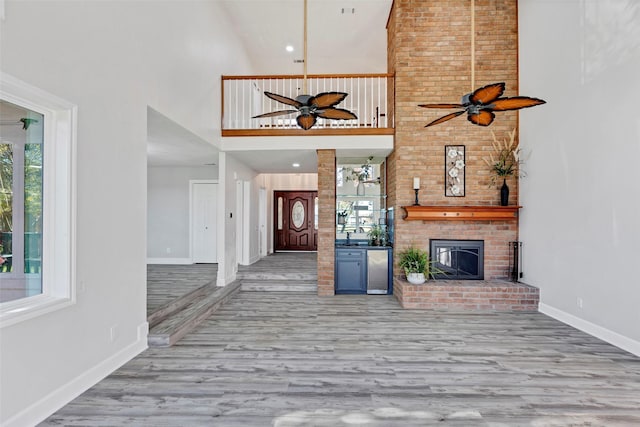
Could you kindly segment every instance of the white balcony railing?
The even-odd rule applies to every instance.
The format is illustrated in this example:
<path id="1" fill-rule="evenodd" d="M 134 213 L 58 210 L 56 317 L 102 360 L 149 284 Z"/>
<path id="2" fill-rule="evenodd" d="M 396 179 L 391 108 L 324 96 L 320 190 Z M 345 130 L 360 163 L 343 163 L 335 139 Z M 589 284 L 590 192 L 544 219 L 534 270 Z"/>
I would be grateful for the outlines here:
<path id="1" fill-rule="evenodd" d="M 295 108 L 266 97 L 263 92 L 270 92 L 294 99 L 303 93 L 304 80 L 303 76 L 223 76 L 222 81 L 223 97 L 223 110 L 222 123 L 223 135 L 225 130 L 289 130 L 298 129 L 295 113 L 273 117 L 254 119 L 255 115 L 281 110 L 290 110 Z M 313 129 L 386 129 L 393 128 L 393 120 L 389 113 L 390 98 L 393 93 L 393 78 L 387 74 L 368 74 L 366 75 L 313 75 L 307 77 L 307 93 L 311 95 L 332 91 L 345 92 L 349 95 L 335 107 L 349 110 L 358 117 L 354 120 L 330 120 L 319 118 Z"/>

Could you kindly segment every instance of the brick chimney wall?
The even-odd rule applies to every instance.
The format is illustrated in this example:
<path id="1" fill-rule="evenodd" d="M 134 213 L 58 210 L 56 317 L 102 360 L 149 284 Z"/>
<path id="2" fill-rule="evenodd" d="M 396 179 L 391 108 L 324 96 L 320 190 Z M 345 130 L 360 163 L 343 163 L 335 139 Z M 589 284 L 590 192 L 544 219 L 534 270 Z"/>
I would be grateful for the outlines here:
<path id="1" fill-rule="evenodd" d="M 402 206 L 414 204 L 413 177 L 421 178 L 420 205 L 499 205 L 499 188 L 489 188 L 490 171 L 483 160 L 492 149 L 492 130 L 499 139 L 508 138 L 508 132 L 517 127 L 518 112 L 497 112 L 495 122 L 487 127 L 476 126 L 467 121 L 465 114 L 445 123 L 425 128 L 426 123 L 455 110 L 421 109 L 417 104 L 432 103 L 459 103 L 463 95 L 472 91 L 471 74 L 471 0 L 394 0 L 388 24 L 388 70 L 395 75 L 395 148 L 387 163 L 388 206 L 395 208 L 395 253 L 412 245 L 429 250 L 429 239 L 479 239 L 485 241 L 485 280 L 507 277 L 509 261 L 509 242 L 517 240 L 517 221 L 404 221 Z M 495 82 L 506 82 L 505 96 L 518 96 L 517 0 L 475 0 L 475 82 L 473 89 Z M 445 197 L 445 145 L 464 145 L 466 150 L 466 197 Z M 509 205 L 518 203 L 517 179 L 511 177 L 506 180 L 510 188 Z M 403 273 L 396 266 L 394 276 Z"/>

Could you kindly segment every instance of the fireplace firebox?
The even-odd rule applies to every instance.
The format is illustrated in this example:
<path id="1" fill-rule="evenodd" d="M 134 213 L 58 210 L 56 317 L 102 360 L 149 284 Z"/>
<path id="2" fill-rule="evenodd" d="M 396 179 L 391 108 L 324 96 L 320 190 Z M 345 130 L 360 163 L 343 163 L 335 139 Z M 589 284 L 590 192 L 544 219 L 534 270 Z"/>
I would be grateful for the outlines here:
<path id="1" fill-rule="evenodd" d="M 459 280 L 484 280 L 484 241 L 480 240 L 448 240 L 430 239 L 430 257 L 433 266 L 443 272 L 433 275 L 436 279 Z"/>

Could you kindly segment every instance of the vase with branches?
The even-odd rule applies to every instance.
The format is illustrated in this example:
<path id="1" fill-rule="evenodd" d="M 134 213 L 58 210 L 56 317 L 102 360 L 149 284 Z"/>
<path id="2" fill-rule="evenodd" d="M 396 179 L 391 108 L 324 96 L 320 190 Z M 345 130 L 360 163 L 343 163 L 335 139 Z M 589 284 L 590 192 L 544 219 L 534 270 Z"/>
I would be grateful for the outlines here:
<path id="1" fill-rule="evenodd" d="M 485 163 L 489 166 L 491 172 L 490 183 L 491 187 L 497 186 L 501 178 L 502 179 L 501 194 L 501 205 L 506 206 L 508 202 L 509 189 L 505 179 L 510 176 L 517 178 L 525 176 L 521 166 L 524 162 L 521 155 L 521 149 L 516 138 L 516 128 L 507 134 L 509 139 L 505 138 L 500 141 L 492 130 L 493 144 L 493 152 L 489 153 L 489 157 L 484 158 Z"/>

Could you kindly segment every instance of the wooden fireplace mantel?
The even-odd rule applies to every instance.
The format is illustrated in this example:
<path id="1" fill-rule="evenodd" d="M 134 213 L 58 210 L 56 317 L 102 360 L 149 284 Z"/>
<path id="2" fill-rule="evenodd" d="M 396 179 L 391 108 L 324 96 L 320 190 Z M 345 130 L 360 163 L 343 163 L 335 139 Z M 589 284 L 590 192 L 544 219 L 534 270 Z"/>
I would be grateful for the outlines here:
<path id="1" fill-rule="evenodd" d="M 492 206 L 488 205 L 484 206 L 421 206 L 405 206 L 401 207 L 406 211 L 405 220 L 440 221 L 485 221 L 508 220 L 516 220 L 518 216 L 518 212 L 521 206 Z"/>

